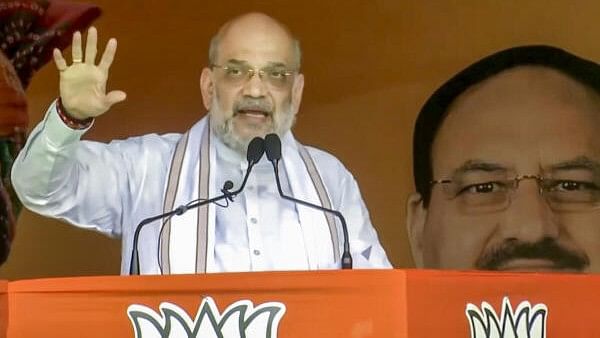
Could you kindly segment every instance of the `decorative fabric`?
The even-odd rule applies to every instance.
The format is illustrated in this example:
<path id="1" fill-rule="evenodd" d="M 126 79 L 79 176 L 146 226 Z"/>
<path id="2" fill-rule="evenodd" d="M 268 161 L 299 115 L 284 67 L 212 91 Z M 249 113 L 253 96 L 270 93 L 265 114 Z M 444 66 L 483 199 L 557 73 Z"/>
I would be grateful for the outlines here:
<path id="1" fill-rule="evenodd" d="M 0 193 L 0 265 L 7 259 L 15 232 L 16 217 L 21 209 L 21 204 L 14 193 L 10 179 L 10 172 L 13 161 L 27 138 L 25 132 L 28 122 L 26 97 L 24 91 L 30 83 L 33 74 L 52 59 L 52 52 L 54 48 L 64 49 L 70 45 L 73 33 L 77 30 L 83 30 L 100 15 L 100 10 L 97 6 L 66 1 L 22 0 L 0 0 L 0 62 L 0 103 L 2 107 L 0 114 L 0 172 L 1 176 Z"/>

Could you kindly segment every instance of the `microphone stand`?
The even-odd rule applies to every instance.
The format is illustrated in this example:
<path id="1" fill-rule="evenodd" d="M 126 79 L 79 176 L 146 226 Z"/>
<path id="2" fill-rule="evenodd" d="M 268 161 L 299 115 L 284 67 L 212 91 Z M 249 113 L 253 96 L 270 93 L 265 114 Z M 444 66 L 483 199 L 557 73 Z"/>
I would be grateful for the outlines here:
<path id="1" fill-rule="evenodd" d="M 232 186 L 231 181 L 226 181 L 222 190 L 223 194 L 209 199 L 194 201 L 186 205 L 182 205 L 173 210 L 154 216 L 142 220 L 136 227 L 133 239 L 129 273 L 131 275 L 139 275 L 139 258 L 138 245 L 140 233 L 144 226 L 158 220 L 166 217 L 170 218 L 176 215 L 181 215 L 189 210 L 225 199 L 232 201 L 244 188 L 247 182 L 250 173 L 254 165 L 259 162 L 265 151 L 264 140 L 259 137 L 255 137 L 250 143 L 247 150 L 247 158 L 248 166 L 240 188 L 230 193 L 228 189 Z"/>
<path id="2" fill-rule="evenodd" d="M 341 265 L 342 269 L 352 269 L 353 262 L 350 251 L 349 238 L 347 226 L 345 219 L 339 211 L 327 208 L 291 197 L 284 194 L 280 182 L 278 165 L 281 158 L 281 142 L 279 137 L 275 134 L 268 134 L 265 138 L 265 149 L 268 160 L 273 164 L 274 171 L 278 192 L 282 198 L 308 207 L 331 213 L 338 217 L 341 223 L 343 235 L 343 251 L 341 259 Z"/>
<path id="3" fill-rule="evenodd" d="M 176 215 L 179 216 L 191 209 L 195 208 L 224 199 L 232 200 L 242 189 L 239 189 L 234 192 L 226 192 L 219 196 L 209 199 L 198 201 L 188 205 L 182 205 L 171 211 L 147 218 L 141 221 L 136 227 L 133 240 L 133 246 L 129 272 L 130 275 L 139 275 L 139 258 L 138 245 L 140 233 L 144 226 L 165 217 L 170 218 Z"/>

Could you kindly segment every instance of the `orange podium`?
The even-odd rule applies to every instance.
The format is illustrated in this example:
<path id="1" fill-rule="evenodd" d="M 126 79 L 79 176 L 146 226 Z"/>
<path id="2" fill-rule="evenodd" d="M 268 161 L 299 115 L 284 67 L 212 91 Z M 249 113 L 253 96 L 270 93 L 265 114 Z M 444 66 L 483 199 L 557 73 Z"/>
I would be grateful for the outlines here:
<path id="1" fill-rule="evenodd" d="M 230 273 L 199 275 L 87 277 L 28 280 L 0 283 L 0 328 L 7 337 L 203 337 L 289 338 L 300 337 L 379 337 L 528 337 L 600 337 L 600 292 L 600 276 L 560 274 L 466 272 L 415 270 L 354 270 L 348 271 Z"/>

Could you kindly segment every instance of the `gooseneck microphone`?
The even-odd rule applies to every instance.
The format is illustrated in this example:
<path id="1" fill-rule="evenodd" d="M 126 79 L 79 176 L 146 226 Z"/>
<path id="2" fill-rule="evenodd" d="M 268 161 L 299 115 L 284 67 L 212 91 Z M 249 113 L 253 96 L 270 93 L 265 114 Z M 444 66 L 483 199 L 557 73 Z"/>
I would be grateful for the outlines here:
<path id="1" fill-rule="evenodd" d="M 263 139 L 259 137 L 255 137 L 249 144 L 247 150 L 247 159 L 248 165 L 242 183 L 238 189 L 234 191 L 230 191 L 233 187 L 233 183 L 227 179 L 221 191 L 223 195 L 207 199 L 200 199 L 194 200 L 184 205 L 182 205 L 170 211 L 144 219 L 136 226 L 133 239 L 129 273 L 131 275 L 139 275 L 139 258 L 138 245 L 140 233 L 144 226 L 160 219 L 167 218 L 163 223 L 163 225 L 172 217 L 176 215 L 181 215 L 191 209 L 197 208 L 210 203 L 214 203 L 224 199 L 231 201 L 240 193 L 243 191 L 249 176 L 254 165 L 259 162 L 265 151 L 265 143 Z"/>
<path id="2" fill-rule="evenodd" d="M 352 259 L 350 251 L 348 231 L 345 219 L 339 211 L 327 208 L 288 196 L 284 194 L 281 186 L 278 167 L 279 162 L 282 156 L 281 151 L 281 140 L 277 134 L 272 133 L 265 136 L 265 150 L 267 158 L 273 165 L 277 187 L 280 195 L 283 198 L 299 204 L 333 214 L 340 219 L 343 233 L 343 253 L 341 259 L 341 265 L 342 269 L 352 269 Z"/>

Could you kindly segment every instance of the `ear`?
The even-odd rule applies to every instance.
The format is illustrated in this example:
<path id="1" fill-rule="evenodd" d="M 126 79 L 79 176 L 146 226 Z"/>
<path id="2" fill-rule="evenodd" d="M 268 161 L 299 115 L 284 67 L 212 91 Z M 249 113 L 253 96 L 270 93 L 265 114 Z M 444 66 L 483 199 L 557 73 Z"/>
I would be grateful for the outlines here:
<path id="1" fill-rule="evenodd" d="M 299 73 L 295 78 L 292 90 L 292 106 L 294 110 L 294 113 L 298 113 L 300 105 L 302 98 L 303 91 L 304 85 L 304 78 L 303 74 Z"/>
<path id="2" fill-rule="evenodd" d="M 418 193 L 414 193 L 409 196 L 407 203 L 406 220 L 407 232 L 414 262 L 417 268 L 424 268 L 423 259 L 423 238 L 425 223 L 427 216 L 427 210 L 424 206 L 422 196 Z"/>
<path id="3" fill-rule="evenodd" d="M 202 72 L 200 78 L 200 86 L 202 97 L 203 103 L 207 111 L 210 111 L 215 89 L 213 78 L 212 79 L 213 74 L 210 68 L 205 67 Z"/>

